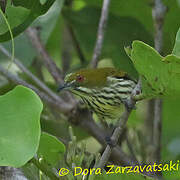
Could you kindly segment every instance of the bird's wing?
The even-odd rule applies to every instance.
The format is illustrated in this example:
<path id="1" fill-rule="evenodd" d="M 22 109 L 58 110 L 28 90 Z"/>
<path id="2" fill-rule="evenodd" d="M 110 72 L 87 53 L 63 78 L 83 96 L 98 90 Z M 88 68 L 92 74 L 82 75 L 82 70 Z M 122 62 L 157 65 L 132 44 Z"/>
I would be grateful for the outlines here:
<path id="1" fill-rule="evenodd" d="M 123 77 L 109 76 L 107 78 L 107 84 L 113 84 L 124 80 Z"/>

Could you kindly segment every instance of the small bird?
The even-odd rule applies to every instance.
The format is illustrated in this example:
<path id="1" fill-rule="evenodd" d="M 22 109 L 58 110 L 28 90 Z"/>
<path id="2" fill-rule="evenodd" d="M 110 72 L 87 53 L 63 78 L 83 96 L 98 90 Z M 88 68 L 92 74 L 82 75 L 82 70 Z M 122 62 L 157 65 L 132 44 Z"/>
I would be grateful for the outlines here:
<path id="1" fill-rule="evenodd" d="M 80 97 L 83 101 L 100 119 L 105 121 L 112 120 L 116 119 L 120 117 L 120 108 L 122 104 L 127 105 L 127 101 L 131 96 L 132 91 L 135 87 L 137 82 L 129 77 L 126 72 L 119 70 L 114 69 L 116 68 L 100 68 L 96 69 L 82 69 L 74 73 L 67 74 L 64 80 L 66 82 L 58 88 L 58 91 L 65 89 Z"/>

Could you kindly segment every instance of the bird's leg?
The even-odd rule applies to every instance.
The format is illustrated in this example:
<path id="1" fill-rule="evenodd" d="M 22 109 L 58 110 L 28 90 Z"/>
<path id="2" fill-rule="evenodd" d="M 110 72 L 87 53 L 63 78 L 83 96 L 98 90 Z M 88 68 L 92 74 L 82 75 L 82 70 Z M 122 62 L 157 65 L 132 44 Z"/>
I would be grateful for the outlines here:
<path id="1" fill-rule="evenodd" d="M 111 138 L 115 130 L 118 126 L 116 124 L 113 128 L 112 133 L 111 131 L 111 136 L 106 136 L 105 139 L 107 144 L 112 148 L 114 148 L 117 144 L 121 146 L 121 143 L 125 140 L 125 136 L 127 129 L 125 126 L 124 130 L 122 132 L 122 133 L 118 141 L 115 141 L 115 140 Z"/>
<path id="2" fill-rule="evenodd" d="M 135 104 L 132 100 L 131 97 L 129 98 L 123 99 L 121 100 L 123 104 L 124 104 L 126 109 L 129 111 L 132 109 L 136 109 Z"/>
<path id="3" fill-rule="evenodd" d="M 116 145 L 115 141 L 111 138 L 112 135 L 117 126 L 111 123 L 110 125 L 109 123 L 110 135 L 105 137 L 105 140 L 108 145 L 112 148 L 114 148 Z"/>
<path id="4" fill-rule="evenodd" d="M 116 145 L 115 141 L 111 139 L 111 136 L 106 136 L 105 139 L 106 143 L 112 148 L 114 148 Z"/>

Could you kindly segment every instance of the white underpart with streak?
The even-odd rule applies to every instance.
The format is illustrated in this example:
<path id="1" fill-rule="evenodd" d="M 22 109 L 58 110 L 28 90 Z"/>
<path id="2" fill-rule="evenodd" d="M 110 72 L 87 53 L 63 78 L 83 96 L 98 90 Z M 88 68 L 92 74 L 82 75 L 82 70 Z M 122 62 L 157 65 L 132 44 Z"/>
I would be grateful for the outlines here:
<path id="1" fill-rule="evenodd" d="M 95 88 L 78 87 L 72 91 L 75 94 L 81 97 L 84 102 L 85 103 L 99 116 L 105 119 L 114 119 L 120 117 L 119 112 L 120 106 L 124 100 L 130 97 L 132 91 L 136 85 L 134 81 L 126 79 L 113 77 L 108 77 L 107 86 L 106 86 L 102 88 L 94 87 Z"/>

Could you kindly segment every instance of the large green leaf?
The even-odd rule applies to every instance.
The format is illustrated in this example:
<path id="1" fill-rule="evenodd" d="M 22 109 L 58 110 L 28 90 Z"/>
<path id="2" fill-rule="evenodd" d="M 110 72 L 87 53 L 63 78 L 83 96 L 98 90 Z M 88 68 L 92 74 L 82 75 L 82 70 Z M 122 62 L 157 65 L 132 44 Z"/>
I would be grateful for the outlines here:
<path id="1" fill-rule="evenodd" d="M 29 42 L 28 38 L 27 37 L 23 32 L 22 34 L 21 34 L 14 39 L 15 45 L 15 57 L 19 59 L 25 66 L 30 66 L 36 54 L 36 51 Z M 10 52 L 11 52 L 11 42 L 9 41 L 2 43 L 3 46 Z M 8 60 L 10 60 L 10 58 L 6 57 L 1 53 L 0 54 L 0 64 L 2 61 L 6 61 L 4 62 L 9 63 Z"/>
<path id="2" fill-rule="evenodd" d="M 180 29 L 179 29 L 176 36 L 176 40 L 172 54 L 179 56 L 180 56 Z"/>
<path id="3" fill-rule="evenodd" d="M 39 158 L 44 158 L 42 159 L 49 163 L 53 165 L 55 165 L 64 154 L 65 152 L 65 148 L 64 144 L 59 141 L 55 136 L 50 135 L 46 133 L 42 133 L 41 135 L 40 142 L 39 146 L 38 153 L 37 152 Z"/>
<path id="4" fill-rule="evenodd" d="M 54 2 L 56 0 L 47 0 L 45 4 L 42 5 L 39 1 L 35 0 L 30 1 L 24 0 L 22 1 L 18 0 L 14 0 L 12 5 L 9 0 L 9 2 L 6 8 L 6 16 L 12 30 L 14 37 L 21 33 L 22 32 L 39 16 L 45 14 Z M 6 24 L 2 17 L 0 16 L 1 20 L 0 18 L 0 42 L 6 41 L 11 39 L 10 36 L 7 25 Z"/>
<path id="5" fill-rule="evenodd" d="M 152 0 L 140 0 L 136 1 L 132 0 L 121 0 L 119 1 L 111 1 L 110 10 L 110 12 L 117 15 L 117 16 L 126 17 L 130 17 L 134 18 L 140 22 L 151 35 L 155 34 L 154 33 L 154 28 L 152 16 L 152 9 L 153 5 Z M 174 45 L 176 33 L 179 28 L 180 24 L 179 20 L 180 16 L 179 12 L 180 12 L 179 0 L 176 1 L 172 0 L 163 0 L 164 5 L 166 6 L 168 10 L 167 11 L 164 19 L 163 32 L 163 54 L 165 55 L 170 54 Z M 92 5 L 98 7 L 102 7 L 103 0 L 79 0 L 74 2 L 76 2 L 76 4 L 80 4 L 80 2 L 84 2 L 86 6 L 87 5 Z M 143 39 L 143 41 L 145 40 L 147 39 Z"/>
<path id="6" fill-rule="evenodd" d="M 109 15 L 107 30 L 105 36 L 105 40 L 103 46 L 102 54 L 101 58 L 111 58 L 113 62 L 116 67 L 122 69 L 135 76 L 136 72 L 131 61 L 124 51 L 124 46 L 130 46 L 133 40 L 139 39 L 144 41 L 152 45 L 152 38 L 140 22 L 133 18 L 129 17 L 123 17 L 117 16 L 111 13 Z M 81 45 L 82 49 L 86 56 L 89 60 L 91 59 L 95 43 L 97 31 L 98 24 L 100 16 L 101 10 L 100 8 L 92 7 L 86 7 L 78 11 L 70 11 L 66 10 L 64 13 L 65 17 L 72 26 L 75 32 L 77 38 Z"/>
<path id="7" fill-rule="evenodd" d="M 40 114 L 42 110 L 43 106 L 38 96 L 31 90 L 25 87 L 21 86 L 17 86 L 16 88 L 4 95 L 0 97 L 0 128 L 0 166 L 10 166 L 19 167 L 23 165 L 34 156 L 38 148 L 40 136 Z"/>
<path id="8" fill-rule="evenodd" d="M 174 55 L 169 55 L 164 58 L 154 49 L 148 45 L 140 41 L 134 41 L 132 46 L 131 57 L 132 60 L 143 81 L 143 94 L 149 96 L 157 96 L 164 95 L 173 96 L 178 94 L 179 96 L 180 92 L 180 58 Z"/>
<path id="9" fill-rule="evenodd" d="M 169 160 L 171 160 L 176 157 L 179 153 L 179 147 L 177 143 L 180 138 L 179 134 L 179 130 L 178 126 L 179 122 L 179 116 L 180 110 L 179 112 L 180 101 L 179 97 L 175 96 L 173 97 L 175 98 L 164 98 L 163 101 L 163 139 L 162 137 L 163 143 L 165 148 L 163 148 L 163 156 L 167 158 L 168 156 Z M 173 69 L 174 73 L 174 79 L 172 78 L 172 84 L 175 84 L 173 83 L 174 81 L 176 82 L 178 80 L 176 80 L 179 76 L 180 63 L 178 58 L 176 56 L 180 57 L 180 30 L 179 30 L 176 36 L 176 40 L 172 54 L 174 55 L 170 55 L 165 58 L 168 62 L 168 59 L 173 59 L 171 60 L 176 62 L 171 68 Z M 173 116 L 173 123 L 169 123 L 169 121 Z M 178 82 L 177 85 L 179 85 L 180 83 Z"/>
<path id="10" fill-rule="evenodd" d="M 61 22 L 60 16 L 61 10 L 63 6 L 64 0 L 56 0 L 47 13 L 42 16 L 41 16 L 35 20 L 32 24 L 32 26 L 39 27 L 41 27 L 42 30 L 40 34 L 41 36 L 41 40 L 42 40 L 44 44 L 46 44 L 48 39 L 53 32 L 55 27 L 56 27 L 56 24 L 61 23 L 60 20 Z M 60 29 L 62 27 L 59 27 L 59 31 Z M 57 40 L 59 38 L 56 36 Z M 59 37 L 61 35 L 59 34 L 58 34 Z"/>
<path id="11" fill-rule="evenodd" d="M 56 25 L 57 21 L 58 23 L 60 22 L 59 17 L 60 12 L 63 5 L 63 0 L 57 0 L 51 7 L 46 14 L 38 18 L 33 22 L 31 26 L 36 27 L 41 27 L 42 30 L 40 34 L 42 40 L 45 45 L 47 41 L 53 30 Z M 31 44 L 28 39 L 28 37 L 24 34 L 26 33 L 22 33 L 14 39 L 15 45 L 15 57 L 22 61 L 22 63 L 26 66 L 30 66 L 35 56 L 37 55 L 36 50 Z M 4 47 L 9 50 L 10 53 L 12 46 L 10 41 L 6 42 L 3 43 Z M 58 45 L 60 44 L 59 40 L 52 48 L 55 52 L 60 54 Z M 56 42 L 59 36 L 59 27 L 56 28 L 58 28 L 58 32 L 55 37 L 53 42 Z M 0 54 L 0 59 L 5 59 L 6 63 L 8 58 L 3 58 L 5 57 Z M 51 26 L 48 25 L 51 24 Z M 23 52 L 22 50 L 23 48 Z"/>

